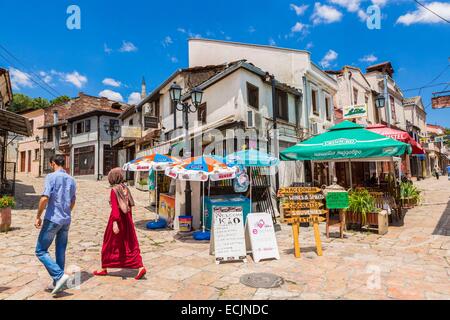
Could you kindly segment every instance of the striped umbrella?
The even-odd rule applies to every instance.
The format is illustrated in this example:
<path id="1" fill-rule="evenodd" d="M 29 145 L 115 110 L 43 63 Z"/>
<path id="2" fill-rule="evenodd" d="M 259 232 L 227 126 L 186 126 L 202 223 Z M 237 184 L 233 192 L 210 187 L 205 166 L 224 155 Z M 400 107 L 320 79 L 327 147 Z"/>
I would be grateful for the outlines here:
<path id="1" fill-rule="evenodd" d="M 144 172 L 152 170 L 159 171 L 163 171 L 167 168 L 179 162 L 179 160 L 173 157 L 156 153 L 150 155 L 141 157 L 124 164 L 123 166 L 123 170 L 128 171 L 144 171 Z"/>

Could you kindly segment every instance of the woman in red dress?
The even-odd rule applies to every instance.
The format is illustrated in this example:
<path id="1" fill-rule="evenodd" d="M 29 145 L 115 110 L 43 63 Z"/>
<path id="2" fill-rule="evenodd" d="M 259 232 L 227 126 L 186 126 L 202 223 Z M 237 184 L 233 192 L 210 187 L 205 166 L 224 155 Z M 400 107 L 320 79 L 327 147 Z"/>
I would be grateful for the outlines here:
<path id="1" fill-rule="evenodd" d="M 112 187 L 110 195 L 111 214 L 105 231 L 102 249 L 102 269 L 92 273 L 97 276 L 106 276 L 108 273 L 108 268 L 138 269 L 138 273 L 135 279 L 139 280 L 146 274 L 146 270 L 143 264 L 138 241 L 132 217 L 131 209 L 135 204 L 129 189 L 124 183 L 125 180 L 121 168 L 115 168 L 110 171 L 108 175 L 108 180 Z"/>

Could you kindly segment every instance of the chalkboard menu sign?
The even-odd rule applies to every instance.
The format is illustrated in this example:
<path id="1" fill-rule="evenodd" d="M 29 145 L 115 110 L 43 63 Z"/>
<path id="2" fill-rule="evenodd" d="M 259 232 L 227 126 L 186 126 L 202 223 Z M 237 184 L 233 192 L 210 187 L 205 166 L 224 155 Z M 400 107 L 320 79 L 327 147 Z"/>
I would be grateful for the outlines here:
<path id="1" fill-rule="evenodd" d="M 326 205 L 328 209 L 347 209 L 349 206 L 349 199 L 348 192 L 328 192 L 326 198 Z"/>
<path id="2" fill-rule="evenodd" d="M 217 265 L 221 262 L 230 261 L 242 260 L 246 263 L 246 249 L 245 234 L 243 216 L 243 209 L 239 206 L 234 207 L 232 206 L 215 206 L 213 209 L 213 220 L 211 236 L 212 235 L 210 246 L 210 253 L 214 253 Z"/>

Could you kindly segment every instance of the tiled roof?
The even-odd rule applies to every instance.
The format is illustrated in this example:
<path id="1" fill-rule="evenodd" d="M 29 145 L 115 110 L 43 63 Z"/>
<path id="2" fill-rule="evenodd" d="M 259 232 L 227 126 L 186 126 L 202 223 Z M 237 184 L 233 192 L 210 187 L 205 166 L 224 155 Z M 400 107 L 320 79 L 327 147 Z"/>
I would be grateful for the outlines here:
<path id="1" fill-rule="evenodd" d="M 98 110 L 111 112 L 119 114 L 126 109 L 129 105 L 124 103 L 113 101 L 103 97 L 98 97 L 87 95 L 83 93 L 79 93 L 79 97 L 74 98 L 66 102 L 60 103 L 49 107 L 45 109 L 45 115 L 44 126 L 52 124 L 54 120 L 53 117 L 54 110 L 58 111 L 58 121 L 60 122 L 77 116 L 83 114 Z"/>

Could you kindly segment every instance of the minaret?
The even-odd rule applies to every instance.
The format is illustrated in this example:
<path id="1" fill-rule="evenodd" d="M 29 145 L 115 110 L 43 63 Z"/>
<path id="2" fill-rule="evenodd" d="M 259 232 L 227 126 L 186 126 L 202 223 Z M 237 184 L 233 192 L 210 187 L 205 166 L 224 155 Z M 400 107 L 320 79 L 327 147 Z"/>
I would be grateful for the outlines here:
<path id="1" fill-rule="evenodd" d="M 146 89 L 146 84 L 144 76 L 142 79 L 141 88 L 141 99 L 143 99 L 147 96 Z"/>

